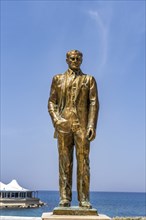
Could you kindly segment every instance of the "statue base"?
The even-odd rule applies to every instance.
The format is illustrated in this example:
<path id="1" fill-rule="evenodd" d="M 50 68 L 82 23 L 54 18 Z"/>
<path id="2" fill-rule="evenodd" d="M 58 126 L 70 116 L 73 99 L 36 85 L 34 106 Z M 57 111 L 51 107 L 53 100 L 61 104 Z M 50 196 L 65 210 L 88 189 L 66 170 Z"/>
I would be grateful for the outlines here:
<path id="1" fill-rule="evenodd" d="M 96 209 L 92 208 L 93 209 L 84 208 L 76 206 L 72 206 L 70 207 L 58 207 L 54 208 L 53 213 L 53 215 L 75 215 L 86 216 L 93 215 L 97 216 L 98 214 Z"/>
<path id="2" fill-rule="evenodd" d="M 89 209 L 78 207 L 58 207 L 54 208 L 53 212 L 43 213 L 42 218 L 42 220 L 111 220 L 111 218 L 107 216 L 102 214 L 98 214 L 96 209 Z"/>

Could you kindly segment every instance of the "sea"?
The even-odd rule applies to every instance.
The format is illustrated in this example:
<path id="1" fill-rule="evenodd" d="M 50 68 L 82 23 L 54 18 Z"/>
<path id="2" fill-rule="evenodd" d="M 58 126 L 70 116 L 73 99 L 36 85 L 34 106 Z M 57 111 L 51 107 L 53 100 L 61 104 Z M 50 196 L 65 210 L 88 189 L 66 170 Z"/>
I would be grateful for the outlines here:
<path id="1" fill-rule="evenodd" d="M 99 214 L 103 214 L 107 215 L 112 218 L 113 217 L 137 217 L 146 216 L 146 193 L 135 193 L 129 192 L 131 193 L 123 192 L 90 192 L 90 201 L 92 204 L 93 208 L 97 209 Z M 0 216 L 20 216 L 41 217 L 43 212 L 52 212 L 53 209 L 58 206 L 59 198 L 59 192 L 57 191 L 38 191 L 38 196 L 46 205 L 43 206 L 38 208 L 16 209 L 0 209 Z M 73 192 L 72 206 L 78 206 L 77 197 L 77 193 Z"/>

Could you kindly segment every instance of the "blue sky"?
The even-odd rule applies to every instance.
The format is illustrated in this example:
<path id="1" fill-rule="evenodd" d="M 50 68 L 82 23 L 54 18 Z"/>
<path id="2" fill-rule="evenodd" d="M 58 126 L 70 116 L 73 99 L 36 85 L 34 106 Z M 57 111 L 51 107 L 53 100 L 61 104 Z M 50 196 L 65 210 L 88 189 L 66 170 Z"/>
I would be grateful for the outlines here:
<path id="1" fill-rule="evenodd" d="M 145 1 L 41 1 L 1 1 L 1 181 L 8 184 L 13 178 L 26 188 L 56 190 L 58 189 L 58 156 L 56 139 L 53 138 L 53 128 L 50 117 L 47 111 L 47 103 L 49 95 L 52 78 L 55 74 L 65 72 L 67 68 L 65 53 L 72 49 L 77 49 L 83 52 L 84 56 L 81 68 L 83 72 L 93 75 L 97 82 L 99 92 L 100 108 L 96 139 L 91 144 L 90 162 L 91 172 L 91 180 L 90 189 L 98 191 L 136 191 L 141 192 L 145 191 Z M 73 189 L 76 190 L 76 166 L 75 164 L 73 178 L 74 176 Z"/>

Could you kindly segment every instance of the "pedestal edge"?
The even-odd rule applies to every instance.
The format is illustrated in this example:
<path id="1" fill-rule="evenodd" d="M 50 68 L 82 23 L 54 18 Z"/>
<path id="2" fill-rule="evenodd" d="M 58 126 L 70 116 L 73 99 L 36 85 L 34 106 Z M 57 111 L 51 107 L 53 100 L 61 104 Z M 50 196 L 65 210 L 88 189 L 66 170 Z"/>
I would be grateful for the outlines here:
<path id="1" fill-rule="evenodd" d="M 112 219 L 108 216 L 103 214 L 98 214 L 96 217 L 95 215 L 91 216 L 92 215 L 88 216 L 86 216 L 80 215 L 82 216 L 76 215 L 53 215 L 53 212 L 49 212 L 47 213 L 43 213 L 42 216 L 42 220 L 57 220 L 55 219 L 60 220 L 110 220 Z"/>

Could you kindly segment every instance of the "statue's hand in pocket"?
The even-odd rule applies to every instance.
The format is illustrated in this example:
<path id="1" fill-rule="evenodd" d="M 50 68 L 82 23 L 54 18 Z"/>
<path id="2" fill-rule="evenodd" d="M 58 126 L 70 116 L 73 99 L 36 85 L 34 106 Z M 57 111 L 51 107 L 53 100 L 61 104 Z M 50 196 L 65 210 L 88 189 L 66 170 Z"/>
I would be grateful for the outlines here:
<path id="1" fill-rule="evenodd" d="M 55 128 L 58 130 L 56 131 L 67 133 L 70 131 L 69 125 L 68 121 L 64 118 L 60 117 L 57 122 L 56 121 Z"/>

